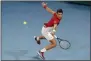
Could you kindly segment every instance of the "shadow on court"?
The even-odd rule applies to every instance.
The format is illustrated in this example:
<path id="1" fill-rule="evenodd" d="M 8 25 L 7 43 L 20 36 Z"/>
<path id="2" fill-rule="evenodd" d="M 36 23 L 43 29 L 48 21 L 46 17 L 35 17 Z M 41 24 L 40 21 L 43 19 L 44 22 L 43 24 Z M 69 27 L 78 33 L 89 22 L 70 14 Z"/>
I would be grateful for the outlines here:
<path id="1" fill-rule="evenodd" d="M 36 60 L 41 60 L 41 58 L 37 55 L 32 57 L 32 58 Z"/>
<path id="2" fill-rule="evenodd" d="M 15 60 L 20 60 L 21 57 L 26 55 L 27 53 L 28 55 L 28 50 L 19 50 L 17 51 L 5 51 L 6 54 L 13 57 Z M 29 60 L 33 59 L 31 60 L 43 60 L 37 55 L 33 56 L 28 57 L 30 56 L 27 57 L 31 59 L 28 59 Z"/>
<path id="3" fill-rule="evenodd" d="M 19 50 L 17 51 L 5 51 L 6 54 L 10 56 L 14 57 L 15 60 L 19 60 L 21 56 L 23 56 L 28 53 L 28 50 Z"/>

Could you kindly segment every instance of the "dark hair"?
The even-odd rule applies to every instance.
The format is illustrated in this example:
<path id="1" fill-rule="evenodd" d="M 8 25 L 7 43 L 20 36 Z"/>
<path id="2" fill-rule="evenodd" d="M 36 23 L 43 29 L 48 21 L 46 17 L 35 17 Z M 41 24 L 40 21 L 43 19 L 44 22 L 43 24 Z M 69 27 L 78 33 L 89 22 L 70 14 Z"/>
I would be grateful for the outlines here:
<path id="1" fill-rule="evenodd" d="M 63 10 L 61 9 L 59 9 L 58 8 L 57 13 L 63 13 Z"/>

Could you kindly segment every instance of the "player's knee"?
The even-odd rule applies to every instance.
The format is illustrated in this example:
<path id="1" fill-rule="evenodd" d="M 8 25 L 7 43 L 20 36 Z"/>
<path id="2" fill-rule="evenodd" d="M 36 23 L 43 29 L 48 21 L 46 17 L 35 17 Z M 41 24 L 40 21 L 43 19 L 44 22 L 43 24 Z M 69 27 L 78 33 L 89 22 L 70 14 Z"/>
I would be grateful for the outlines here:
<path id="1" fill-rule="evenodd" d="M 56 44 L 51 44 L 52 47 L 56 47 Z"/>
<path id="2" fill-rule="evenodd" d="M 55 46 L 57 45 L 55 40 L 52 40 L 51 43 L 53 47 L 57 47 Z"/>

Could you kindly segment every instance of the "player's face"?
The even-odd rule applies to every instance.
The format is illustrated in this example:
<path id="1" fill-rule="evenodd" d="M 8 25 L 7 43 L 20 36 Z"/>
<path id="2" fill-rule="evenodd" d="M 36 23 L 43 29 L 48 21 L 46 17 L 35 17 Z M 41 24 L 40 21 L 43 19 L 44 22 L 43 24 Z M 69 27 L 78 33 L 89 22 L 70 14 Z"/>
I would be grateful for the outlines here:
<path id="1" fill-rule="evenodd" d="M 59 18 L 62 18 L 62 13 L 57 13 L 57 17 Z"/>

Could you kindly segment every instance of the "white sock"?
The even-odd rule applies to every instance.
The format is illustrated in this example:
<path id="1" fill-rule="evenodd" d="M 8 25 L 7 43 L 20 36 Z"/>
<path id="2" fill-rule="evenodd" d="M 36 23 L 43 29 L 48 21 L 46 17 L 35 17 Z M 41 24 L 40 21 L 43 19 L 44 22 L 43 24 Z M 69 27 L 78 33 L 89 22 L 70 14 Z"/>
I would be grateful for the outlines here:
<path id="1" fill-rule="evenodd" d="M 37 37 L 37 40 L 39 40 L 39 37 Z"/>
<path id="2" fill-rule="evenodd" d="M 43 52 L 46 52 L 46 49 L 44 48 L 39 51 Z"/>

